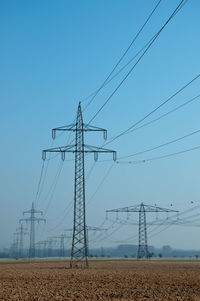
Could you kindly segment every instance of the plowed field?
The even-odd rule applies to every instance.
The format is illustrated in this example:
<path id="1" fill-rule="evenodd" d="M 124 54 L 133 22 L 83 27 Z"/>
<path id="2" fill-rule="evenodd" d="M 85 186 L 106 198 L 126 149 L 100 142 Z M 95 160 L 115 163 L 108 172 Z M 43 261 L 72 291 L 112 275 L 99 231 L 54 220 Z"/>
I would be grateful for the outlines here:
<path id="1" fill-rule="evenodd" d="M 35 300 L 134 300 L 183 300 L 188 301 L 192 300 L 196 301 L 200 300 L 200 263 L 196 262 L 150 261 L 145 261 L 123 260 L 121 261 L 96 261 L 90 262 L 90 268 L 86 269 L 70 269 L 66 267 L 70 264 L 63 262 L 2 263 L 0 263 L 0 300 L 26 300 L 30 301 Z"/>

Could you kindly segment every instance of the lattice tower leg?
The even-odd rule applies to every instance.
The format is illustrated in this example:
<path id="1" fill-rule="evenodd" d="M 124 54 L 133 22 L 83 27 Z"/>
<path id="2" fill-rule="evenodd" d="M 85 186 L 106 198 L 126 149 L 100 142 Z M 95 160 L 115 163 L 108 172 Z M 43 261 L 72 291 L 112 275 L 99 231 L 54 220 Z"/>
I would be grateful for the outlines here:
<path id="1" fill-rule="evenodd" d="M 145 209 L 143 204 L 141 204 L 139 214 L 139 230 L 138 245 L 138 249 L 137 258 L 148 258 L 148 252 L 147 237 L 146 220 L 146 216 Z"/>
<path id="2" fill-rule="evenodd" d="M 87 238 L 86 227 L 85 204 L 85 184 L 84 161 L 84 136 L 82 115 L 80 106 L 79 105 L 76 123 L 76 135 L 75 158 L 75 176 L 74 199 L 74 221 L 72 242 L 72 246 L 70 266 L 73 267 L 73 265 L 79 262 L 85 262 L 85 265 L 88 266 L 88 261 Z"/>

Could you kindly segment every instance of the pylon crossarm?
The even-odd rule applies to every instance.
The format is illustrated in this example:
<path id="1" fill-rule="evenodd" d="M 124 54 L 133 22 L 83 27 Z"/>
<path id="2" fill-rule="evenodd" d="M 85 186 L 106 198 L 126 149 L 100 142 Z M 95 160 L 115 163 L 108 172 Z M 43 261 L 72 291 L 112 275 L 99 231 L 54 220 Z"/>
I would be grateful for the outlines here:
<path id="1" fill-rule="evenodd" d="M 34 210 L 34 213 L 41 213 L 39 214 L 43 215 L 43 212 L 41 211 Z M 29 212 L 29 215 L 32 211 L 30 209 L 29 211 L 25 211 L 24 210 L 23 215 L 27 213 L 28 214 Z"/>
<path id="2" fill-rule="evenodd" d="M 133 206 L 118 208 L 116 209 L 106 210 L 106 212 L 140 212 L 141 208 L 141 205 L 135 205 L 137 206 Z M 145 210 L 145 212 L 178 212 L 177 210 L 162 208 L 161 207 L 145 205 L 143 203 L 143 206 Z"/>
<path id="3" fill-rule="evenodd" d="M 55 139 L 56 137 L 56 131 L 75 131 L 76 124 L 73 123 L 73 124 L 68 125 L 55 128 L 52 129 L 52 138 Z"/>
<path id="4" fill-rule="evenodd" d="M 85 145 L 85 144 L 83 145 L 84 149 L 80 149 L 80 150 L 76 148 L 76 145 L 71 145 L 60 147 L 53 148 L 44 150 L 42 152 L 42 159 L 45 160 L 46 160 L 46 153 L 49 152 L 56 152 L 54 153 L 60 152 L 62 157 L 63 162 L 65 159 L 65 154 L 66 152 L 73 153 L 94 153 L 94 158 L 96 162 L 98 159 L 98 153 L 112 153 L 113 155 L 113 160 L 116 161 L 116 151 L 99 147 L 92 146 L 90 145 Z"/>
<path id="5" fill-rule="evenodd" d="M 157 206 L 152 206 L 143 204 L 144 208 L 145 206 L 145 211 L 148 212 L 179 212 L 176 210 L 166 208 L 162 208 Z"/>
<path id="6" fill-rule="evenodd" d="M 54 130 L 55 131 L 76 131 L 76 123 L 73 123 L 65 126 L 57 127 L 52 129 L 52 134 Z M 98 127 L 86 124 L 83 123 L 83 128 L 77 129 L 80 131 L 103 131 L 107 132 L 107 130 L 103 128 Z"/>
<path id="7" fill-rule="evenodd" d="M 36 218 L 35 220 L 39 222 L 42 221 L 45 223 L 46 223 L 46 219 L 42 218 Z"/>
<path id="8" fill-rule="evenodd" d="M 29 221 L 29 218 L 23 218 L 25 219 L 20 219 L 19 221 L 20 223 L 24 221 Z"/>
<path id="9" fill-rule="evenodd" d="M 85 132 L 90 131 L 95 131 L 99 132 L 97 131 L 101 132 L 99 131 L 103 132 L 104 138 L 105 141 L 107 138 L 107 130 L 103 128 L 96 127 L 91 125 L 85 124 L 83 124 L 83 131 L 87 131 Z"/>
<path id="10" fill-rule="evenodd" d="M 66 146 L 65 146 L 53 148 L 43 150 L 43 152 L 73 152 L 73 153 L 78 152 L 83 152 L 83 150 L 77 150 L 75 149 L 76 145 L 68 145 Z M 90 151 L 91 152 L 107 152 L 111 153 L 115 152 L 115 153 L 117 152 L 109 149 L 106 149 L 101 147 L 97 147 L 85 144 L 84 145 L 84 152 Z"/>
<path id="11" fill-rule="evenodd" d="M 89 150 L 93 152 L 97 151 L 100 152 L 108 152 L 110 153 L 117 152 L 113 150 L 100 147 L 98 147 L 90 145 L 84 144 L 84 149 L 85 151 Z"/>
<path id="12" fill-rule="evenodd" d="M 103 132 L 105 141 L 107 138 L 107 130 L 103 128 L 97 127 L 91 125 L 85 124 L 83 124 L 83 127 L 77 130 L 82 131 L 86 131 L 84 132 L 91 131 L 99 131 Z M 55 139 L 56 137 L 56 131 L 74 131 L 74 133 L 77 129 L 76 128 L 76 124 L 73 123 L 73 124 L 68 125 L 55 128 L 52 129 L 52 138 Z"/>
<path id="13" fill-rule="evenodd" d="M 96 227 L 89 226 L 85 227 L 88 229 L 86 230 L 93 231 L 105 231 L 108 229 Z"/>
<path id="14" fill-rule="evenodd" d="M 73 123 L 65 126 L 64 126 L 53 128 L 52 131 L 63 131 L 61 130 L 65 131 L 70 130 L 77 125 L 74 123 Z"/>
<path id="15" fill-rule="evenodd" d="M 107 130 L 103 128 L 98 127 L 87 124 L 86 125 L 84 122 L 83 127 L 87 132 L 87 130 L 96 131 L 106 131 L 107 133 Z"/>
<path id="16" fill-rule="evenodd" d="M 42 158 L 45 162 L 46 158 L 46 153 L 48 152 L 53 153 L 51 152 L 55 153 L 59 153 L 59 152 L 61 153 L 61 157 L 64 162 L 65 158 L 65 153 L 68 152 L 74 153 L 75 151 L 75 145 L 66 145 L 68 146 L 59 147 L 48 149 L 42 151 Z"/>
<path id="17" fill-rule="evenodd" d="M 28 217 L 30 218 L 24 218 L 19 220 L 19 222 L 26 221 L 30 221 L 30 220 L 39 222 L 42 221 L 46 222 L 46 219 L 42 218 L 32 217 L 33 218 Z"/>
<path id="18" fill-rule="evenodd" d="M 75 145 L 66 145 L 68 146 L 57 147 L 43 150 L 43 152 L 69 152 L 67 151 L 71 152 L 74 152 L 74 149 Z"/>
<path id="19" fill-rule="evenodd" d="M 113 159 L 115 162 L 117 158 L 116 151 L 108 149 L 103 148 L 101 147 L 97 147 L 89 145 L 84 145 L 84 152 L 87 153 L 94 153 L 94 160 L 97 161 L 98 159 L 98 153 L 112 153 L 113 155 Z"/>

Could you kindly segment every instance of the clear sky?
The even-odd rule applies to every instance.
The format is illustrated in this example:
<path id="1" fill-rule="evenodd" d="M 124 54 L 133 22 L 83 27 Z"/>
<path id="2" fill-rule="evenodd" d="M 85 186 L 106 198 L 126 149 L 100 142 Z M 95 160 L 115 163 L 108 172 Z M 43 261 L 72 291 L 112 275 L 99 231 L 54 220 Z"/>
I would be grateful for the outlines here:
<path id="1" fill-rule="evenodd" d="M 29 1 L 1 0 L 0 5 L 0 66 L 1 132 L 0 180 L 1 184 L 0 197 L 0 247 L 9 246 L 13 238 L 13 233 L 24 210 L 28 210 L 35 199 L 42 165 L 41 150 L 49 147 L 66 145 L 71 139 L 68 134 L 63 134 L 52 143 L 50 130 L 54 127 L 70 124 L 76 116 L 78 102 L 82 100 L 99 87 L 103 82 L 155 6 L 158 1 L 140 0 L 98 0 L 75 1 L 57 0 Z M 195 77 L 200 71 L 199 55 L 200 51 L 199 31 L 200 25 L 200 1 L 190 0 L 167 26 L 125 82 L 91 124 L 108 129 L 108 139 L 129 127 Z M 97 188 L 113 163 L 109 161 L 96 163 L 86 184 L 87 210 L 87 225 L 100 226 L 105 218 L 105 210 L 138 204 L 142 201 L 146 204 L 173 208 L 182 211 L 200 203 L 199 188 L 199 162 L 200 149 L 181 155 L 141 164 L 115 164 L 96 193 Z M 73 161 L 64 162 L 56 187 L 54 187 L 61 164 L 60 156 L 45 163 L 45 178 L 36 204 L 38 209 L 44 211 L 47 221 L 46 226 L 37 227 L 37 240 L 61 233 L 63 229 L 72 227 L 72 210 L 74 171 Z M 119 157 L 141 151 L 164 143 L 200 129 L 199 117 L 200 109 L 200 98 L 190 104 L 152 124 L 110 143 L 108 147 L 117 151 Z M 149 243 L 158 247 L 169 244 L 173 247 L 200 249 L 200 245 L 196 237 L 199 233 L 199 228 L 173 227 L 150 239 Z M 123 61 L 121 67 L 158 31 L 178 4 L 178 0 L 162 0 L 157 10 Z M 161 149 L 133 157 L 133 161 L 180 151 L 200 145 L 200 133 Z M 111 93 L 132 65 L 126 69 L 102 90 L 83 114 L 85 122 L 89 121 Z M 200 93 L 199 79 L 150 117 L 149 121 L 169 111 Z M 114 233 L 112 238 L 95 245 L 113 245 L 114 241 L 126 238 L 137 233 L 137 226 L 127 226 Z M 100 147 L 103 143 L 103 136 L 97 133 L 85 135 L 86 142 Z M 93 164 L 93 157 L 86 156 L 86 175 Z M 110 159 L 110 155 L 101 155 L 100 159 Z M 74 159 L 71 154 L 66 159 Z M 83 108 L 88 102 L 83 101 Z"/>

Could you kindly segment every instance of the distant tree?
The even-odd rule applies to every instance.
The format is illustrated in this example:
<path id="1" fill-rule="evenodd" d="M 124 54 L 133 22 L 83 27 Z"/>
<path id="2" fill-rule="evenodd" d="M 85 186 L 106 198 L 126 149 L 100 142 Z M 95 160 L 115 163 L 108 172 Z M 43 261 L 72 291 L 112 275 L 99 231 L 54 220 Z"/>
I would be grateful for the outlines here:
<path id="1" fill-rule="evenodd" d="M 198 259 L 199 255 L 197 254 L 196 253 L 195 258 Z"/>
<path id="2" fill-rule="evenodd" d="M 162 258 L 162 253 L 160 253 L 158 254 L 159 258 Z"/>
<path id="3" fill-rule="evenodd" d="M 128 258 L 128 256 L 126 255 L 124 255 L 124 258 Z"/>
<path id="4" fill-rule="evenodd" d="M 154 252 L 148 252 L 148 258 L 154 257 L 155 256 Z"/>

